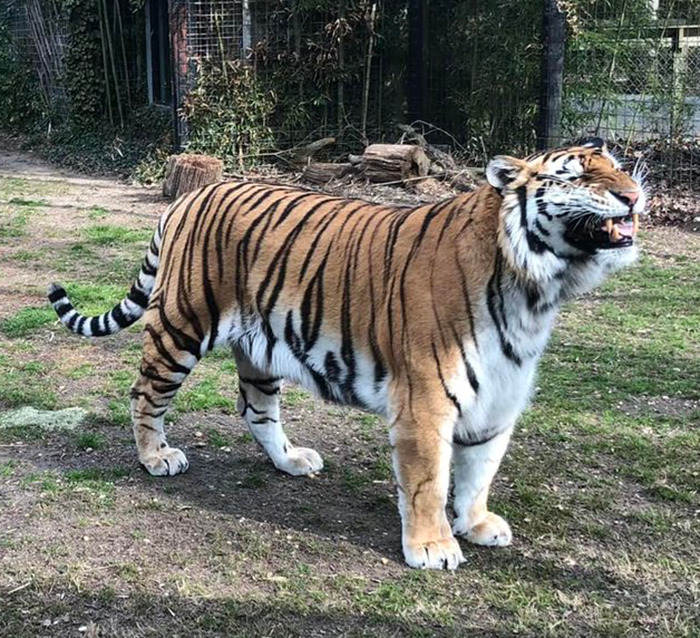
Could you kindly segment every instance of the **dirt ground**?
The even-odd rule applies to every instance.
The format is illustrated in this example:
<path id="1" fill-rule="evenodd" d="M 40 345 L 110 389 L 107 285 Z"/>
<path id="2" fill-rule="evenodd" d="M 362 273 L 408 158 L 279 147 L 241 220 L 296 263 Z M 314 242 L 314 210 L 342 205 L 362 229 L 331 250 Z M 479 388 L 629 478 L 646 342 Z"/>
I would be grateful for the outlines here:
<path id="1" fill-rule="evenodd" d="M 680 229 L 658 228 L 645 234 L 646 257 L 641 269 L 566 310 L 544 363 L 534 405 L 524 418 L 494 489 L 493 508 L 508 515 L 515 532 L 514 546 L 496 551 L 462 544 L 468 563 L 455 573 L 416 572 L 404 567 L 400 550 L 399 521 L 384 424 L 371 415 L 325 404 L 292 386 L 283 398 L 286 429 L 293 442 L 316 448 L 327 465 L 317 479 L 293 478 L 276 471 L 248 435 L 235 411 L 236 369 L 225 353 L 206 358 L 191 377 L 171 417 L 169 440 L 187 453 L 191 470 L 170 480 L 150 477 L 137 466 L 128 420 L 127 393 L 139 360 L 139 329 L 101 340 L 81 340 L 58 326 L 43 298 L 47 282 L 57 280 L 76 290 L 84 309 L 104 310 L 127 290 L 151 231 L 166 205 L 158 191 L 59 171 L 24 153 L 0 152 L 0 417 L 24 405 L 49 410 L 78 406 L 88 413 L 78 430 L 51 433 L 35 428 L 0 428 L 0 636 L 565 636 L 700 636 L 700 462 L 699 268 L 700 237 Z M 418 196 L 388 187 L 370 192 L 351 185 L 345 192 L 409 203 L 444 193 Z M 602 335 L 609 339 L 610 349 L 599 347 Z"/>

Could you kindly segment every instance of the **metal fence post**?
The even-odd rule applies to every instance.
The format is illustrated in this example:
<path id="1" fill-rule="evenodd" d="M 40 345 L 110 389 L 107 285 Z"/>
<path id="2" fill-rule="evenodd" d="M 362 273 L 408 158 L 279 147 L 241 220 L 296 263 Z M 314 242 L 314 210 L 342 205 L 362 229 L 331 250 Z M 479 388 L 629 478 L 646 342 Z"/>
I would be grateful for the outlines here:
<path id="1" fill-rule="evenodd" d="M 542 67 L 537 137 L 538 149 L 559 146 L 562 141 L 561 127 L 562 113 L 562 98 L 565 44 L 566 40 L 566 20 L 564 12 L 560 8 L 558 0 L 545 0 L 543 23 L 543 46 Z"/>

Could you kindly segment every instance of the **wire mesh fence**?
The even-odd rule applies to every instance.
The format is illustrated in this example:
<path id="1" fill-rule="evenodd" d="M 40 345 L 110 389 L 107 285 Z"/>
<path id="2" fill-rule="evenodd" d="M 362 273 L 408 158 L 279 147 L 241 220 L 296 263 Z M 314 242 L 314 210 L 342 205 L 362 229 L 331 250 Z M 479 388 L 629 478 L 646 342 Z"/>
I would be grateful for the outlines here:
<path id="1" fill-rule="evenodd" d="M 128 43 L 123 61 L 133 85 L 149 85 L 149 100 L 173 105 L 182 141 L 205 146 L 218 139 L 216 149 L 234 158 L 262 157 L 326 136 L 338 138 L 333 153 L 353 152 L 370 141 L 396 141 L 402 136 L 401 124 L 412 123 L 434 144 L 444 145 L 470 163 L 482 164 L 495 153 L 527 154 L 538 144 L 538 110 L 542 91 L 543 1 L 487 0 L 476 2 L 442 0 L 146 0 L 145 5 L 127 16 L 127 0 L 120 0 Z M 663 158 L 664 176 L 670 182 L 691 186 L 700 183 L 700 157 L 696 140 L 700 137 L 700 0 L 560 0 L 567 20 L 561 129 L 563 142 L 594 134 L 610 139 L 624 152 L 639 154 L 647 149 Z M 10 0 L 14 12 L 11 25 L 18 38 L 30 43 L 41 39 L 30 28 L 29 12 L 54 6 L 53 0 Z M 56 59 L 71 40 L 55 25 Z M 109 12 L 104 23 L 115 24 Z M 35 62 L 41 73 L 42 59 Z"/>

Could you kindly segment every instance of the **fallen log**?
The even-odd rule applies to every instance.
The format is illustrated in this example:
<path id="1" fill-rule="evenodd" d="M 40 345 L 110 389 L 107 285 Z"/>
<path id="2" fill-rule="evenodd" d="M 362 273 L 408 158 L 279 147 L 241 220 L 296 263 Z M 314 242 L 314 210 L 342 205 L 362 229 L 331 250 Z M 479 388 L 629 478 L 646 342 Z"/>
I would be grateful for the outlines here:
<path id="1" fill-rule="evenodd" d="M 370 181 L 379 183 L 403 181 L 409 178 L 420 177 L 425 177 L 428 173 L 430 166 L 430 161 L 424 151 L 420 147 L 412 145 L 388 144 L 374 144 L 367 147 L 364 151 L 360 165 L 363 176 Z"/>
<path id="2" fill-rule="evenodd" d="M 318 162 L 309 164 L 305 168 L 302 175 L 304 180 L 316 184 L 324 184 L 334 179 L 339 179 L 355 171 L 354 165 L 347 163 L 324 163 Z"/>
<path id="3" fill-rule="evenodd" d="M 176 199 L 184 194 L 202 186 L 221 181 L 223 177 L 223 162 L 216 158 L 204 155 L 194 154 L 169 155 L 163 187 L 163 195 L 171 200 Z"/>

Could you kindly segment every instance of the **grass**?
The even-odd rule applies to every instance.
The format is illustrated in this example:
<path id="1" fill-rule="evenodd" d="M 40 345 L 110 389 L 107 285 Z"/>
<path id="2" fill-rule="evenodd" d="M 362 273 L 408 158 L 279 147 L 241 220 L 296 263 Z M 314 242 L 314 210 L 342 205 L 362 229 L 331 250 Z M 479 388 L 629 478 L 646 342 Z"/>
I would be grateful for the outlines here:
<path id="1" fill-rule="evenodd" d="M 8 408 L 19 407 L 27 405 L 42 409 L 52 409 L 58 406 L 58 396 L 55 390 L 46 385 L 45 369 L 42 363 L 37 361 L 21 361 L 7 355 L 0 355 L 0 364 L 3 370 L 2 379 L 0 383 L 0 405 Z"/>
<path id="2" fill-rule="evenodd" d="M 32 428 L 0 432 L 0 490 L 8 507 L 0 507 L 3 582 L 11 589 L 28 585 L 0 601 L 0 635 L 34 636 L 45 619 L 71 618 L 44 631 L 67 635 L 93 620 L 105 636 L 119 623 L 135 637 L 177 635 L 257 635 L 440 636 L 696 636 L 700 535 L 696 521 L 700 505 L 700 288 L 700 259 L 679 255 L 657 266 L 651 233 L 646 258 L 585 299 L 569 304 L 563 311 L 540 369 L 533 403 L 520 422 L 490 499 L 492 509 L 508 518 L 516 537 L 512 548 L 490 551 L 462 543 L 468 563 L 454 574 L 413 572 L 403 567 L 398 532 L 399 524 L 385 424 L 376 416 L 325 405 L 295 386 L 284 387 L 282 416 L 292 444 L 316 447 L 327 465 L 317 479 L 296 479 L 276 471 L 256 445 L 236 412 L 236 363 L 228 350 L 216 351 L 200 362 L 178 396 L 167 427 L 170 443 L 184 449 L 192 465 L 188 474 L 170 479 L 153 478 L 137 469 L 129 425 L 129 393 L 141 359 L 140 337 L 131 331 L 103 340 L 83 340 L 47 327 L 55 320 L 51 309 L 37 304 L 4 314 L 0 326 L 0 409 L 30 405 L 50 409 L 82 404 L 93 413 L 88 426 L 78 431 L 50 434 Z M 34 243 L 41 238 L 24 211 L 40 208 L 50 215 L 50 193 L 37 192 L 29 182 L 1 183 L 2 216 L 17 231 L 0 257 L 35 273 L 40 281 L 65 272 L 65 286 L 77 307 L 86 314 L 102 313 L 122 298 L 150 231 L 108 225 L 109 211 L 95 208 L 84 215 L 72 241 L 47 257 Z M 700 257 L 700 239 L 688 236 L 696 255 Z"/>
<path id="3" fill-rule="evenodd" d="M 13 338 L 24 337 L 32 334 L 40 327 L 54 323 L 57 319 L 56 314 L 52 308 L 48 307 L 30 307 L 22 309 L 10 317 L 0 322 L 0 331 L 8 337 Z"/>
<path id="4" fill-rule="evenodd" d="M 38 213 L 41 209 L 42 203 L 25 200 L 16 200 L 12 199 L 8 204 L 0 204 L 0 239 L 18 239 L 24 237 L 27 232 L 27 226 L 32 215 Z"/>
<path id="5" fill-rule="evenodd" d="M 137 230 L 111 225 L 98 225 L 83 229 L 82 235 L 85 242 L 97 246 L 118 246 L 131 243 L 143 243 L 149 240 L 153 233 L 153 230 Z"/>
<path id="6" fill-rule="evenodd" d="M 99 450 L 105 448 L 107 444 L 107 440 L 105 436 L 96 432 L 81 432 L 76 437 L 76 446 L 82 450 Z"/>

